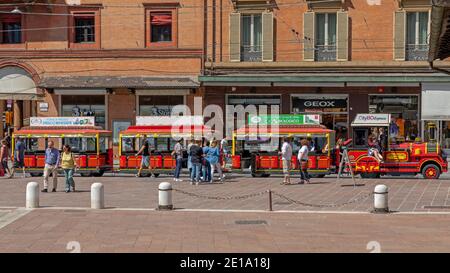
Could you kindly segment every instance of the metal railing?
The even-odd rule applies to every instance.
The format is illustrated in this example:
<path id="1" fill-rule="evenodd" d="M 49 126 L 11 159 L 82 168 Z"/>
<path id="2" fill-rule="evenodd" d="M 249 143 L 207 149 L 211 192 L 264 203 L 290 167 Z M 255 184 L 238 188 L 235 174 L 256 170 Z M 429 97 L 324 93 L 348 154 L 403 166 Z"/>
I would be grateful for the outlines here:
<path id="1" fill-rule="evenodd" d="M 315 48 L 315 60 L 318 61 L 336 61 L 336 45 L 316 45 Z"/>
<path id="2" fill-rule="evenodd" d="M 252 46 L 248 45 L 242 45 L 241 48 L 241 61 L 258 62 L 262 61 L 262 46 L 260 45 L 256 45 Z"/>
<path id="3" fill-rule="evenodd" d="M 407 44 L 405 47 L 405 59 L 409 61 L 422 61 L 427 60 L 429 48 L 429 44 Z"/>

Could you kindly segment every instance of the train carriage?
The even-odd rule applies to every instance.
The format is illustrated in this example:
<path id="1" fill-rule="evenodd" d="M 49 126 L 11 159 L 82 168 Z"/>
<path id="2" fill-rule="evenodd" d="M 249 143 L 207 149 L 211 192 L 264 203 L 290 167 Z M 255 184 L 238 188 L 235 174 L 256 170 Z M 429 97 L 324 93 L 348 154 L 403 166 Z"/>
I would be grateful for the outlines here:
<path id="1" fill-rule="evenodd" d="M 161 174 L 170 174 L 174 173 L 176 165 L 176 159 L 171 154 L 178 139 L 183 139 L 183 146 L 186 147 L 190 139 L 202 139 L 207 136 L 211 136 L 212 130 L 203 124 L 203 117 L 191 116 L 187 116 L 183 118 L 175 117 L 164 117 L 137 117 L 137 125 L 131 126 L 119 134 L 119 167 L 118 171 L 124 173 L 137 173 L 141 164 L 142 156 L 137 154 L 144 141 L 148 141 L 151 151 L 150 162 L 153 174 L 158 177 Z M 143 168 L 141 175 L 151 175 L 149 168 Z M 187 153 L 185 153 L 183 167 L 186 168 L 187 160 Z"/>
<path id="2" fill-rule="evenodd" d="M 24 157 L 25 172 L 33 176 L 42 176 L 45 164 L 45 151 L 49 140 L 53 140 L 57 149 L 62 150 L 62 146 L 66 144 L 70 145 L 79 169 L 76 171 L 83 176 L 102 176 L 104 173 L 113 169 L 113 158 L 112 149 L 108 149 L 108 140 L 111 136 L 111 131 L 104 130 L 94 125 L 94 117 L 59 117 L 37 118 L 30 118 L 30 127 L 24 127 L 12 134 L 12 155 L 14 155 L 15 142 L 20 138 L 25 145 L 25 159 Z"/>

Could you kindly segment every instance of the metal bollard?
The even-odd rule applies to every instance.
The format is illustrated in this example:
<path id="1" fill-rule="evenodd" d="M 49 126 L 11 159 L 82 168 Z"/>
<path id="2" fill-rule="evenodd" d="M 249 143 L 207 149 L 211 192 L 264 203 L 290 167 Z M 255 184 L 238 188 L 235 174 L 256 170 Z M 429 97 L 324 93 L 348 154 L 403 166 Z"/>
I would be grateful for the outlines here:
<path id="1" fill-rule="evenodd" d="M 372 212 L 379 213 L 387 213 L 389 212 L 388 203 L 388 187 L 385 185 L 377 185 L 374 190 L 374 211 Z"/>
<path id="2" fill-rule="evenodd" d="M 91 187 L 91 208 L 94 209 L 104 209 L 104 187 L 102 183 L 93 183 Z"/>
<path id="3" fill-rule="evenodd" d="M 39 184 L 36 182 L 30 182 L 27 184 L 26 191 L 26 208 L 38 208 L 39 206 Z"/>
<path id="4" fill-rule="evenodd" d="M 171 210 L 173 209 L 172 198 L 172 187 L 171 183 L 165 182 L 163 182 L 159 184 L 159 198 L 158 209 L 161 210 Z"/>

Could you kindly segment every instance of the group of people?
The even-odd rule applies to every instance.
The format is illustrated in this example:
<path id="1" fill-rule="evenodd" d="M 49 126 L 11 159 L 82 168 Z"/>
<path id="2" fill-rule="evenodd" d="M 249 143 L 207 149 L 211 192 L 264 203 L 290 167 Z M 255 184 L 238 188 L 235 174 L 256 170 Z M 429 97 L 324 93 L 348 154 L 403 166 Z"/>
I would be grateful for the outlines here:
<path id="1" fill-rule="evenodd" d="M 69 145 L 64 145 L 62 154 L 58 149 L 54 148 L 54 141 L 48 141 L 45 153 L 44 182 L 43 180 L 44 188 L 43 186 L 42 192 L 48 192 L 49 183 L 48 182 L 50 175 L 52 175 L 53 183 L 52 192 L 56 192 L 58 179 L 58 170 L 60 167 L 63 171 L 65 176 L 65 191 L 68 192 L 75 191 L 75 185 L 73 175 L 75 171 L 78 167 L 74 156 Z M 26 146 L 24 140 L 20 138 L 16 138 L 14 149 L 14 154 L 12 158 L 12 169 L 9 168 L 10 150 L 11 144 L 9 135 L 5 135 L 5 137 L 1 142 L 0 156 L 1 162 L 1 166 L 5 174 L 8 179 L 14 178 L 15 170 L 21 168 L 23 173 L 23 177 L 25 177 L 25 154 Z"/>
<path id="2" fill-rule="evenodd" d="M 310 177 L 308 173 L 308 154 L 312 148 L 312 144 L 310 139 L 304 138 L 300 140 L 300 145 L 301 147 L 298 152 L 297 157 L 299 164 L 300 175 L 300 179 L 299 184 L 310 183 Z M 291 159 L 292 161 L 293 149 L 291 143 L 291 138 L 285 137 L 283 141 L 282 147 L 280 152 L 282 159 L 283 171 L 284 179 L 281 185 L 287 185 L 291 184 L 290 176 L 292 164 Z"/>
<path id="3" fill-rule="evenodd" d="M 230 156 L 230 152 L 227 140 L 225 139 L 219 142 L 218 140 L 204 141 L 191 139 L 187 147 L 183 147 L 183 140 L 179 139 L 175 145 L 171 154 L 174 158 L 176 163 L 174 174 L 174 181 L 181 182 L 180 176 L 183 168 L 183 164 L 185 159 L 184 154 L 187 153 L 187 165 L 189 172 L 190 182 L 197 185 L 201 182 L 213 182 L 215 172 L 217 172 L 219 176 L 218 180 L 221 182 L 225 179 L 222 171 L 226 162 Z M 142 156 L 140 167 L 136 176 L 140 177 L 143 169 L 148 168 L 150 175 L 154 176 L 152 165 L 150 161 L 151 155 L 150 143 L 146 139 L 141 148 L 136 154 L 136 156 Z"/>

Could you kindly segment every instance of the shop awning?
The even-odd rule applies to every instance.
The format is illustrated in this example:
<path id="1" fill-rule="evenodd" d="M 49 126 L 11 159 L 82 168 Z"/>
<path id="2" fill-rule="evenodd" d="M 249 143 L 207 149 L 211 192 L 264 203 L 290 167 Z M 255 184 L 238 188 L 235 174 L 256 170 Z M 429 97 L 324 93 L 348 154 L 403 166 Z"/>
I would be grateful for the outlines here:
<path id="1" fill-rule="evenodd" d="M 27 71 L 21 68 L 12 66 L 8 66 L 0 69 L 0 99 L 4 100 L 8 99 L 17 100 L 38 100 L 42 98 L 39 95 L 34 81 Z"/>
<path id="2" fill-rule="evenodd" d="M 164 88 L 170 89 L 187 88 L 196 88 L 200 86 L 195 76 L 181 76 L 177 77 L 171 76 L 135 76 L 131 77 L 125 76 L 73 76 L 71 77 L 46 77 L 39 83 L 39 87 L 46 88 L 72 89 L 75 88 L 122 88 L 145 89 Z"/>
<path id="3" fill-rule="evenodd" d="M 329 84 L 336 85 L 340 83 L 350 86 L 401 86 L 416 86 L 421 83 L 426 82 L 441 82 L 450 83 L 450 77 L 444 73 L 439 73 L 434 73 L 347 73 L 313 73 L 291 74 L 269 74 L 265 75 L 261 74 L 232 74 L 222 75 L 202 76 L 198 77 L 203 86 L 249 86 L 253 84 L 257 86 L 265 85 L 270 86 L 276 86 L 282 83 L 291 83 L 291 86 L 295 86 L 296 82 L 300 86 L 305 86 L 305 84 L 320 86 Z"/>
<path id="4" fill-rule="evenodd" d="M 432 0 L 431 22 L 430 35 L 430 47 L 428 59 L 431 63 L 432 62 L 437 59 L 444 59 L 450 57 L 450 0 Z"/>

